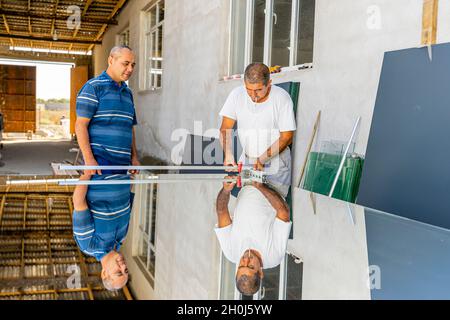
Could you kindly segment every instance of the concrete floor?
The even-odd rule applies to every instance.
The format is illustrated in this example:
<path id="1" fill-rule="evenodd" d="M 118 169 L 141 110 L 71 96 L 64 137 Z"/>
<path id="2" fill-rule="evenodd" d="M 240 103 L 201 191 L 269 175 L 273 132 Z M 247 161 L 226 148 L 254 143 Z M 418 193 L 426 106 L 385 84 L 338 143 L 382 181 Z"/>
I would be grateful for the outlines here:
<path id="1" fill-rule="evenodd" d="M 56 142 L 38 141 L 30 141 L 24 142 L 4 143 L 3 148 L 0 152 L 2 156 L 1 161 L 4 165 L 0 167 L 0 175 L 52 175 L 53 171 L 50 163 L 53 162 L 74 161 L 77 153 L 70 153 L 69 150 L 76 147 L 75 143 L 71 141 L 60 141 Z"/>

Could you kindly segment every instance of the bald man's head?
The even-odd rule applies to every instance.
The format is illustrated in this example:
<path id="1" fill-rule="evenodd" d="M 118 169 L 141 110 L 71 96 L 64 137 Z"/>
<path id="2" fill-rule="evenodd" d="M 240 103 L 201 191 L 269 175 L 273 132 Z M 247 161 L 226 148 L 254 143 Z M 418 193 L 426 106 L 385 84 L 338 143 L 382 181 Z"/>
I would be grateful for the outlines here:
<path id="1" fill-rule="evenodd" d="M 107 72 L 110 77 L 115 81 L 119 83 L 123 81 L 127 81 L 131 76 L 134 70 L 135 64 L 135 57 L 134 53 L 130 47 L 126 46 L 116 46 L 111 49 L 110 54 L 108 60 L 108 67 Z"/>

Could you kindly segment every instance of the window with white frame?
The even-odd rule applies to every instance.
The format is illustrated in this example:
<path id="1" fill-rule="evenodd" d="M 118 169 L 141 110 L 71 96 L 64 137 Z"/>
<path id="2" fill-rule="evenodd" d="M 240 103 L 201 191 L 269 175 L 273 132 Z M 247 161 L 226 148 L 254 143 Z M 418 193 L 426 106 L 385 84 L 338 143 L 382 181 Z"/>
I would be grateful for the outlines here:
<path id="1" fill-rule="evenodd" d="M 142 90 L 152 90 L 161 88 L 162 84 L 163 62 L 163 39 L 164 27 L 165 5 L 165 0 L 158 0 L 149 9 L 144 12 L 145 21 L 144 48 L 144 54 L 145 62 L 144 60 L 145 71 L 142 77 L 141 86 Z"/>
<path id="2" fill-rule="evenodd" d="M 143 210 L 139 210 L 138 217 L 139 224 L 138 233 L 138 251 L 136 256 L 134 257 L 138 265 L 153 288 L 154 284 L 155 275 L 156 251 L 155 235 L 156 229 L 156 216 L 157 194 L 157 184 L 147 184 L 142 186 L 142 193 L 144 206 Z"/>
<path id="3" fill-rule="evenodd" d="M 262 62 L 270 66 L 278 65 L 284 67 L 312 63 L 313 53 L 314 29 L 315 0 L 232 0 L 231 7 L 231 16 L 230 63 L 229 74 L 242 74 L 246 66 L 252 62 Z"/>
<path id="4" fill-rule="evenodd" d="M 124 46 L 129 46 L 130 42 L 129 41 L 130 36 L 130 32 L 129 28 L 124 29 L 122 32 L 118 34 L 117 41 L 117 45 Z"/>

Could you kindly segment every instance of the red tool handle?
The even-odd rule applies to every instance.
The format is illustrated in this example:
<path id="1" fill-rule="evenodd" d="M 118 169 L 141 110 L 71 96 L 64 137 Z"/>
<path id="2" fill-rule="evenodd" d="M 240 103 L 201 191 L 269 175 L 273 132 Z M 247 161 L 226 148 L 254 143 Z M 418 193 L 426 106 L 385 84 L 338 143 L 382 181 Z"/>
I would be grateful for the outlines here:
<path id="1" fill-rule="evenodd" d="M 242 173 L 243 168 L 243 164 L 244 163 L 240 162 L 238 164 L 238 172 L 239 174 Z"/>
<path id="2" fill-rule="evenodd" d="M 238 188 L 242 188 L 242 180 L 240 174 L 237 178 L 236 184 Z"/>

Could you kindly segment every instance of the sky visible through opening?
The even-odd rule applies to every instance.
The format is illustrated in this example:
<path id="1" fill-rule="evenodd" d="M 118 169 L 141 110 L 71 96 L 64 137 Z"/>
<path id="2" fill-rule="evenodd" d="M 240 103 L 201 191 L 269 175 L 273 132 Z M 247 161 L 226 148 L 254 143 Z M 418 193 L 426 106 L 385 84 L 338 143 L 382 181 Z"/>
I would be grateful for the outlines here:
<path id="1" fill-rule="evenodd" d="M 36 66 L 36 98 L 45 100 L 52 99 L 70 99 L 70 69 L 72 68 L 72 64 L 65 64 L 49 62 L 25 61 L 18 60 L 0 59 L 0 64 L 32 66 Z"/>

